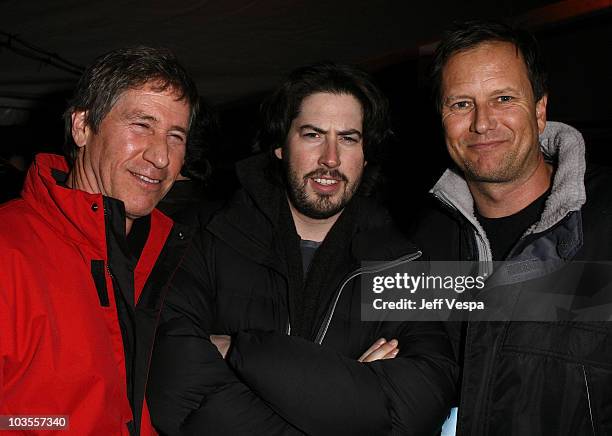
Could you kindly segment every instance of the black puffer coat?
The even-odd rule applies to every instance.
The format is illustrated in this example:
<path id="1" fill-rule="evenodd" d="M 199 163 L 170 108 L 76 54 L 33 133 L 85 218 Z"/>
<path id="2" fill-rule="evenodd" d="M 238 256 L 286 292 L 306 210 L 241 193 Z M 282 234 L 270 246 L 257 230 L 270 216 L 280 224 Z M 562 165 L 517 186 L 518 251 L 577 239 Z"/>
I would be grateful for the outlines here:
<path id="1" fill-rule="evenodd" d="M 303 281 L 298 240 L 282 188 L 265 174 L 271 157 L 263 155 L 244 161 L 238 170 L 243 187 L 229 206 L 213 218 L 184 261 L 165 303 L 154 356 L 148 396 L 153 422 L 162 432 L 211 435 L 274 434 L 353 435 L 401 434 L 406 435 L 430 435 L 438 432 L 454 398 L 457 369 L 445 329 L 439 323 L 361 322 L 360 282 L 368 270 L 360 269 L 362 260 L 397 261 L 378 265 L 388 266 L 417 258 L 421 253 L 391 228 L 387 215 L 372 203 L 356 197 L 345 210 L 315 255 L 307 279 Z M 365 364 L 356 360 L 378 337 L 398 338 L 401 350 L 397 358 Z M 225 361 L 208 339 L 210 334 L 232 334 L 232 345 Z"/>

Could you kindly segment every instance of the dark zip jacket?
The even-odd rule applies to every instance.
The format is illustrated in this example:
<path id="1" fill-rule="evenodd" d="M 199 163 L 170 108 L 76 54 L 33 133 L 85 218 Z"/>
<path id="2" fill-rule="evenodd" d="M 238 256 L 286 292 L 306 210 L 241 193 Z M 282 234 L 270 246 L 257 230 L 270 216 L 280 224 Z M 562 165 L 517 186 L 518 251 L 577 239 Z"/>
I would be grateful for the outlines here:
<path id="1" fill-rule="evenodd" d="M 271 156 L 261 155 L 242 162 L 237 170 L 243 187 L 225 210 L 215 216 L 198 238 L 174 280 L 164 306 L 154 355 L 148 393 L 153 421 L 160 431 L 171 434 L 277 435 L 294 434 L 331 435 L 376 435 L 380 434 L 429 435 L 438 432 L 454 398 L 456 369 L 448 336 L 440 323 L 361 322 L 360 283 L 373 270 L 362 267 L 361 260 L 378 261 L 373 268 L 384 271 L 418 258 L 421 253 L 392 228 L 387 215 L 375 204 L 355 196 L 316 252 L 306 278 L 302 272 L 298 237 L 295 231 L 282 185 L 274 180 Z M 379 337 L 398 338 L 400 351 L 397 358 L 365 364 L 356 359 Z M 232 335 L 232 345 L 225 361 L 208 339 L 210 334 Z"/>
<path id="2" fill-rule="evenodd" d="M 612 434 L 612 325 L 608 322 L 587 322 L 574 320 L 560 313 L 558 322 L 507 321 L 503 322 L 468 322 L 456 326 L 454 341 L 463 363 L 457 435 L 597 435 Z M 506 273 L 525 261 L 541 267 L 554 265 L 550 271 L 531 270 L 530 286 L 540 287 L 539 283 L 549 283 L 574 262 L 612 261 L 612 171 L 602 168 L 586 168 L 582 135 L 574 129 L 561 123 L 549 122 L 539 141 L 545 157 L 555 165 L 555 172 L 551 192 L 539 221 L 529 228 L 512 249 L 503 267 Z M 433 260 L 491 261 L 491 251 L 486 235 L 475 217 L 473 202 L 463 177 L 449 169 L 432 190 L 438 201 L 429 208 L 416 228 L 413 238 L 423 245 Z M 589 295 L 597 291 L 587 272 L 574 283 L 568 285 L 573 295 Z M 494 291 L 513 292 L 508 273 L 504 279 L 498 279 Z M 525 316 L 526 305 L 519 310 L 515 308 L 516 317 Z"/>

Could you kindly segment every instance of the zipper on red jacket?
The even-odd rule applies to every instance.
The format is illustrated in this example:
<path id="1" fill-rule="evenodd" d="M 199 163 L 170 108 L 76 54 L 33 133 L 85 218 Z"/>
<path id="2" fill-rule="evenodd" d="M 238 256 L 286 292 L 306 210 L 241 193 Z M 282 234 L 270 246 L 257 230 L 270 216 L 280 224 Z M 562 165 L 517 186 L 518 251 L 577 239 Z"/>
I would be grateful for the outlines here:
<path id="1" fill-rule="evenodd" d="M 374 266 L 366 267 L 361 267 L 348 274 L 337 291 L 332 304 L 328 313 L 322 322 L 314 342 L 320 344 L 322 344 L 327 332 L 337 305 L 343 290 L 350 281 L 359 276 L 366 273 L 377 273 L 397 266 L 403 263 L 409 262 L 421 257 L 422 253 L 421 251 L 416 251 L 418 252 L 403 256 L 393 261 L 385 262 Z"/>

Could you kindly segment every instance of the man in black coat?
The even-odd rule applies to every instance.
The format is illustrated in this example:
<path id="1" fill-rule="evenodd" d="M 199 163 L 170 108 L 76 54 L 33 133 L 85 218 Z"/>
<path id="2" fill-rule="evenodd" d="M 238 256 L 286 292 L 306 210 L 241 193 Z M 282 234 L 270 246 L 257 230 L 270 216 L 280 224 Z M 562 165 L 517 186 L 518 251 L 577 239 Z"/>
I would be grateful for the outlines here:
<path id="1" fill-rule="evenodd" d="M 610 265 L 591 262 L 612 260 L 612 203 L 609 191 L 612 179 L 611 171 L 586 165 L 584 140 L 577 130 L 564 124 L 546 121 L 547 92 L 537 44 L 532 35 L 499 23 L 471 22 L 458 25 L 440 42 L 433 60 L 433 78 L 448 151 L 456 166 L 447 170 L 431 190 L 437 203 L 427 210 L 414 235 L 434 260 L 479 261 L 479 268 L 489 274 L 487 285 L 477 299 L 498 300 L 500 312 L 511 316 L 486 317 L 488 323 L 471 318 L 456 331 L 463 364 L 457 435 L 587 435 L 612 433 L 612 330 L 608 313 L 599 313 L 593 302 L 602 307 L 611 300 L 610 292 L 598 293 L 599 289 L 610 289 Z M 577 301 L 582 306 L 579 315 L 570 313 Z"/>
<path id="2" fill-rule="evenodd" d="M 267 152 L 238 163 L 238 174 L 242 187 L 228 206 L 209 221 L 185 258 L 167 295 L 159 328 L 148 392 L 153 422 L 161 432 L 170 434 L 277 435 L 293 434 L 374 435 L 381 434 L 430 435 L 438 432 L 454 398 L 456 371 L 451 345 L 440 322 L 361 321 L 361 282 L 372 274 L 391 269 L 421 257 L 421 253 L 394 229 L 386 212 L 374 202 L 357 194 L 368 162 L 372 165 L 389 134 L 387 101 L 365 73 L 351 67 L 328 63 L 298 69 L 283 83 L 262 108 L 263 121 L 258 142 Z"/>

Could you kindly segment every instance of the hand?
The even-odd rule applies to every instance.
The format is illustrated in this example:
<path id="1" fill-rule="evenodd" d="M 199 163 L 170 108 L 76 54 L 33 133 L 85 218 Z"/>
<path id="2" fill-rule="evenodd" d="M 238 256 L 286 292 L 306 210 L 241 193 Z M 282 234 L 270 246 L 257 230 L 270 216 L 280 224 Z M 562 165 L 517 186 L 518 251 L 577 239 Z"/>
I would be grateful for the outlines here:
<path id="1" fill-rule="evenodd" d="M 210 340 L 217 348 L 219 352 L 222 356 L 225 359 L 231 344 L 231 336 L 227 335 L 210 335 Z"/>
<path id="2" fill-rule="evenodd" d="M 387 342 L 385 338 L 380 338 L 366 350 L 358 360 L 358 361 L 363 362 L 372 362 L 377 360 L 386 359 L 391 359 L 396 357 L 399 352 L 398 344 L 399 346 L 398 340 L 394 339 Z"/>

